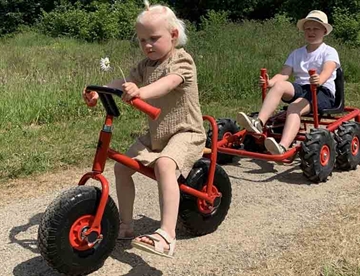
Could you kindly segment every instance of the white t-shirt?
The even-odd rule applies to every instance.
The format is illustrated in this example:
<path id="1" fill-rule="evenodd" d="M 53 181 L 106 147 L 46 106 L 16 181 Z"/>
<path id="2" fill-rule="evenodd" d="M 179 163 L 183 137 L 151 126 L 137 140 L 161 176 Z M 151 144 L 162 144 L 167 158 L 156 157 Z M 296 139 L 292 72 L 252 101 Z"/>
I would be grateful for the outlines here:
<path id="1" fill-rule="evenodd" d="M 315 51 L 308 53 L 306 47 L 306 46 L 297 49 L 292 52 L 286 60 L 285 65 L 292 67 L 295 78 L 295 83 L 302 85 L 309 84 L 309 75 L 308 71 L 315 68 L 318 75 L 322 72 L 324 63 L 328 61 L 334 61 L 336 64 L 336 69 L 340 67 L 340 63 L 338 54 L 336 50 L 332 47 L 322 43 Z M 336 77 L 336 71 L 335 69 L 330 78 L 322 85 L 330 90 L 335 98 L 335 85 L 334 81 Z"/>

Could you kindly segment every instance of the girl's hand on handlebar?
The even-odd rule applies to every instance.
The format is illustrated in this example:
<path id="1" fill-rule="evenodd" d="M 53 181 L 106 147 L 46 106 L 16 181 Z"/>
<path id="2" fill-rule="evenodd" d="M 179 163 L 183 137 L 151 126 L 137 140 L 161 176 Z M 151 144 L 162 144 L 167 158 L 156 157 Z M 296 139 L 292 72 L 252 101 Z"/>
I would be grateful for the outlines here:
<path id="1" fill-rule="evenodd" d="M 317 86 L 321 85 L 320 84 L 320 79 L 319 75 L 315 73 L 316 74 L 311 75 L 309 81 L 311 82 L 309 83 Z"/>
<path id="2" fill-rule="evenodd" d="M 96 105 L 99 97 L 98 93 L 94 91 L 87 92 L 85 87 L 82 93 L 82 95 L 84 100 L 87 105 L 87 106 L 92 107 Z"/>
<path id="3" fill-rule="evenodd" d="M 140 97 L 140 89 L 135 83 L 131 82 L 127 82 L 123 84 L 122 83 L 123 92 L 122 99 L 127 102 L 131 100 L 132 98 L 136 97 Z"/>

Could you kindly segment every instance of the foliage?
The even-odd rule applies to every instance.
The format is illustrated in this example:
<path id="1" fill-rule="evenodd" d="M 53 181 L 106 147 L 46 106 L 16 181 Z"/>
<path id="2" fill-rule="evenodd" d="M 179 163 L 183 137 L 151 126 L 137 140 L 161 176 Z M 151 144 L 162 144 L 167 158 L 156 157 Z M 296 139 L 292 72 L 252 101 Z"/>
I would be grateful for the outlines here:
<path id="1" fill-rule="evenodd" d="M 128 41 L 113 39 L 103 43 L 88 43 L 79 40 L 66 38 L 54 38 L 29 31 L 1 40 L 0 46 L 0 91 L 2 98 L 0 109 L 0 141 L 8 146 L 0 148 L 0 180 L 10 177 L 18 177 L 56 168 L 82 164 L 90 166 L 96 146 L 97 135 L 103 121 L 104 110 L 100 104 L 94 109 L 87 108 L 79 95 L 86 84 L 102 85 L 120 76 L 119 64 L 126 73 L 142 58 L 140 50 Z M 303 36 L 285 15 L 261 22 L 244 21 L 240 24 L 226 23 L 222 13 L 210 12 L 201 22 L 204 29 L 200 31 L 190 28 L 189 39 L 186 49 L 192 54 L 197 67 L 200 98 L 203 113 L 217 117 L 227 117 L 234 118 L 239 110 L 247 111 L 257 111 L 261 103 L 258 83 L 259 69 L 265 66 L 271 76 L 279 71 L 290 51 L 304 44 Z M 360 97 L 358 91 L 360 87 L 360 50 L 343 44 L 327 36 L 325 42 L 338 49 L 346 81 L 346 105 L 359 107 Z M 144 128 L 146 124 L 145 116 L 116 99 L 122 116 L 116 119 L 112 147 L 123 151 Z M 109 56 L 113 69 L 109 72 L 102 72 L 99 65 L 100 57 Z"/>
<path id="2" fill-rule="evenodd" d="M 348 8 L 341 9 L 337 8 L 334 12 L 334 23 L 336 27 L 334 31 L 335 36 L 343 40 L 345 43 L 355 45 L 360 45 L 360 12 L 356 13 L 350 13 Z"/>
<path id="3" fill-rule="evenodd" d="M 85 6 L 78 3 L 76 5 L 64 4 L 57 7 L 52 12 L 43 12 L 41 20 L 38 25 L 39 29 L 46 34 L 56 37 L 57 36 L 67 36 L 88 41 L 99 41 L 106 40 L 113 38 L 130 39 L 134 32 L 134 22 L 139 10 L 138 6 L 131 1 L 125 2 L 116 2 L 113 4 L 99 2 L 95 1 Z"/>

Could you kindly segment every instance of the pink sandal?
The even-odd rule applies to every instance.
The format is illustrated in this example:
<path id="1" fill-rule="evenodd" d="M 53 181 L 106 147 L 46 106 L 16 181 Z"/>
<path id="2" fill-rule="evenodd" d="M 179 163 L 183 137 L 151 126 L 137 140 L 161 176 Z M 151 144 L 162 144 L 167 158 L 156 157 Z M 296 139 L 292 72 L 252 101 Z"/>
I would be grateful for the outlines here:
<path id="1" fill-rule="evenodd" d="M 166 249 L 161 242 L 161 241 L 158 237 L 153 235 L 153 234 L 142 235 L 137 238 L 146 237 L 153 241 L 153 245 L 146 243 L 142 241 L 133 240 L 131 244 L 132 244 L 132 246 L 141 250 L 165 257 L 172 258 L 174 254 L 175 245 L 176 243 L 176 238 L 172 239 L 165 231 L 159 228 L 153 233 L 160 235 L 166 242 L 169 245 L 169 249 Z"/>

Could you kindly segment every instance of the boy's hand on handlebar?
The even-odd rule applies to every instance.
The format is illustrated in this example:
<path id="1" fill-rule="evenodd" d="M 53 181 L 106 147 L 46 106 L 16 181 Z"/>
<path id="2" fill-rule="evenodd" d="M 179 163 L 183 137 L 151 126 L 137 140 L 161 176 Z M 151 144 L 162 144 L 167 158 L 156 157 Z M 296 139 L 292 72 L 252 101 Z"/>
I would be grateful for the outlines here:
<path id="1" fill-rule="evenodd" d="M 123 91 L 122 99 L 127 102 L 128 101 L 135 97 L 140 97 L 140 89 L 135 83 L 129 82 L 127 82 L 122 85 Z"/>
<path id="2" fill-rule="evenodd" d="M 261 76 L 260 75 L 259 84 L 261 88 L 264 84 L 267 84 L 268 87 L 272 87 L 273 85 L 270 81 L 269 76 L 268 74 L 264 75 L 266 76 L 266 79 L 265 79 Z"/>
<path id="3" fill-rule="evenodd" d="M 320 79 L 319 75 L 315 73 L 316 74 L 311 75 L 309 79 L 311 85 L 312 84 L 318 86 L 320 85 Z"/>
<path id="4" fill-rule="evenodd" d="M 85 87 L 82 93 L 82 95 L 84 100 L 87 105 L 87 106 L 92 107 L 96 105 L 99 97 L 98 93 L 94 91 L 88 91 L 88 93 Z"/>

